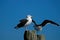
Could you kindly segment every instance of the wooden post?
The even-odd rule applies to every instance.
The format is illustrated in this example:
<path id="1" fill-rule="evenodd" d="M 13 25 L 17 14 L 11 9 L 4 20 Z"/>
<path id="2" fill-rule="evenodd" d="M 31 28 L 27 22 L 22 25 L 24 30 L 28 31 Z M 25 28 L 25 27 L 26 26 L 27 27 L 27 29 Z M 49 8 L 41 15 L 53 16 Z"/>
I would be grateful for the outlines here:
<path id="1" fill-rule="evenodd" d="M 36 35 L 36 31 L 35 30 L 29 31 L 30 30 L 24 32 L 24 40 L 45 40 L 45 36 L 43 35 Z"/>
<path id="2" fill-rule="evenodd" d="M 43 34 L 41 35 L 37 35 L 37 40 L 45 40 L 45 36 Z"/>

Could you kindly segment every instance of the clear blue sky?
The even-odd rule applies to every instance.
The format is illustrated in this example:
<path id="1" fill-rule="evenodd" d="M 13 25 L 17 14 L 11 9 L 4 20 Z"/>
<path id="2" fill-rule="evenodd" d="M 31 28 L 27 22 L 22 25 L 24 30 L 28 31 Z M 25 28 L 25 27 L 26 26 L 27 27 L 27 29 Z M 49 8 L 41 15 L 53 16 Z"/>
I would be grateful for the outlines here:
<path id="1" fill-rule="evenodd" d="M 59 24 L 60 24 L 60 0 L 0 0 L 0 40 L 24 40 L 23 36 L 25 29 L 23 28 L 18 29 L 20 30 L 15 30 L 14 28 L 19 22 L 19 20 L 25 18 L 27 14 L 28 15 L 29 14 L 33 16 L 33 18 L 37 23 L 41 23 L 43 20 L 47 19 L 52 20 Z M 51 24 L 47 24 L 49 25 L 46 25 L 40 33 L 40 34 L 44 34 L 46 36 L 46 40 L 60 40 L 60 27 L 55 26 Z M 33 30 L 33 25 L 31 25 L 33 24 L 29 25 L 28 30 Z"/>

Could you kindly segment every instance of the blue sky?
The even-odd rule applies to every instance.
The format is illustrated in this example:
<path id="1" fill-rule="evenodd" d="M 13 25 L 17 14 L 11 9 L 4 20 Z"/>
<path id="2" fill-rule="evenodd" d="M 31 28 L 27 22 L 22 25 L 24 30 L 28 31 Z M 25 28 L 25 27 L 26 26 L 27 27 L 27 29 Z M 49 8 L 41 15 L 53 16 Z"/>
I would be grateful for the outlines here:
<path id="1" fill-rule="evenodd" d="M 20 30 L 15 30 L 14 28 L 19 22 L 19 20 L 25 18 L 27 14 L 28 15 L 29 14 L 33 16 L 33 18 L 37 23 L 41 23 L 43 20 L 47 19 L 52 20 L 59 24 L 60 24 L 60 0 L 0 0 L 0 40 L 24 40 L 24 37 L 23 39 L 25 29 L 23 28 L 18 29 Z M 39 32 L 39 34 L 44 34 L 46 38 L 46 40 L 60 40 L 60 27 L 54 26 L 56 25 L 49 24 L 45 26 L 42 31 Z M 33 30 L 33 24 L 31 24 L 30 26 L 29 24 L 28 30 Z"/>

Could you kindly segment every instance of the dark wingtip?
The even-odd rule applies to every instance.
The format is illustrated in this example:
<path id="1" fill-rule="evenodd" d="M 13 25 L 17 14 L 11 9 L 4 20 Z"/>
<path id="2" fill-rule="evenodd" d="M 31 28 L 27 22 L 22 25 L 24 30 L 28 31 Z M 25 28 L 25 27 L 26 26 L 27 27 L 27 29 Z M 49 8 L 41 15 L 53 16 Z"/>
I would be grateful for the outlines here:
<path id="1" fill-rule="evenodd" d="M 59 26 L 60 26 L 60 25 L 56 25 Z"/>

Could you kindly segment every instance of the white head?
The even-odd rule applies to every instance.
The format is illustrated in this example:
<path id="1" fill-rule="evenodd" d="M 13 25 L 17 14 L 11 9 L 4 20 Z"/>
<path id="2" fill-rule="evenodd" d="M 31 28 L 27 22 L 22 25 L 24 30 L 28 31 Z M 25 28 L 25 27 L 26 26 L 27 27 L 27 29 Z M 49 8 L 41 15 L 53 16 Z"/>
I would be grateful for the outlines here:
<path id="1" fill-rule="evenodd" d="M 31 18 L 33 17 L 30 15 L 25 16 L 28 18 L 28 17 Z"/>

